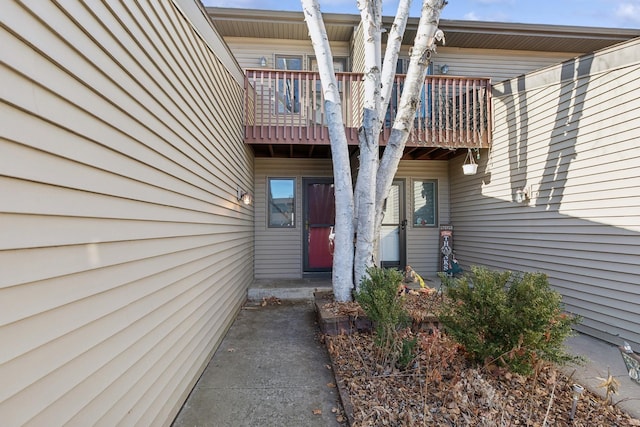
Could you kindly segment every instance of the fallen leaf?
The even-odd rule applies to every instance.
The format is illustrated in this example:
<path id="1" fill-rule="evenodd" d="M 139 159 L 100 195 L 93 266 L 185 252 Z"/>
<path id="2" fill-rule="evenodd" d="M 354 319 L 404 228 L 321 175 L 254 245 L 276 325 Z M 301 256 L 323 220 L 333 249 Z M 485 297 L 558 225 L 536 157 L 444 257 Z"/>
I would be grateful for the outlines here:
<path id="1" fill-rule="evenodd" d="M 321 415 L 322 413 L 321 409 L 314 409 L 313 412 L 314 415 Z"/>
<path id="2" fill-rule="evenodd" d="M 329 383 L 327 383 L 327 387 L 334 388 L 337 386 L 333 383 L 331 382 Z"/>
<path id="3" fill-rule="evenodd" d="M 508 372 L 501 366 L 493 367 L 492 371 L 468 363 L 464 356 L 464 349 L 436 327 L 428 330 L 413 331 L 417 339 L 416 368 L 406 371 L 398 370 L 382 357 L 371 333 L 353 333 L 349 335 L 323 336 L 324 345 L 332 350 L 328 353 L 334 367 L 325 366 L 336 374 L 335 384 L 345 388 L 351 407 L 349 417 L 358 426 L 480 425 L 543 426 L 546 418 L 546 425 L 565 426 L 572 399 L 572 379 L 553 367 L 545 368 L 534 378 Z M 573 426 L 614 425 L 640 427 L 640 422 L 630 419 L 618 406 L 605 404 L 587 390 L 580 399 Z M 440 299 L 406 294 L 405 301 L 413 304 L 412 318 L 435 312 Z M 336 421 L 341 424 L 348 421 L 342 409 L 332 410 Z M 616 383 L 608 378 L 602 378 L 603 387 L 614 388 Z M 358 309 L 356 303 L 350 303 L 349 311 Z M 341 312 L 340 303 L 335 303 L 335 310 Z"/>
<path id="4" fill-rule="evenodd" d="M 234 348 L 231 348 L 227 349 L 227 352 L 234 352 L 237 350 Z"/>

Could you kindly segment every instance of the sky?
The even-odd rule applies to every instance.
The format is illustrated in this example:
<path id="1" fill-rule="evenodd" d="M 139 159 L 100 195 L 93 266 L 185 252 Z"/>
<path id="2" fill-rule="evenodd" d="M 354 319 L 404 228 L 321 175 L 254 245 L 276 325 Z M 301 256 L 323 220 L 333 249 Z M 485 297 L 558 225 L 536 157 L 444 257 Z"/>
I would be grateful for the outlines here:
<path id="1" fill-rule="evenodd" d="M 629 28 L 640 29 L 640 0 L 449 0 L 440 17 L 444 19 L 506 22 L 618 28 Z M 205 6 L 231 7 L 237 8 L 300 11 L 301 7 L 300 0 L 201 0 Z M 319 0 L 322 12 L 359 14 L 355 0 Z M 398 0 L 383 1 L 383 15 L 394 16 Z M 412 0 L 411 16 L 419 17 L 421 0 Z"/>

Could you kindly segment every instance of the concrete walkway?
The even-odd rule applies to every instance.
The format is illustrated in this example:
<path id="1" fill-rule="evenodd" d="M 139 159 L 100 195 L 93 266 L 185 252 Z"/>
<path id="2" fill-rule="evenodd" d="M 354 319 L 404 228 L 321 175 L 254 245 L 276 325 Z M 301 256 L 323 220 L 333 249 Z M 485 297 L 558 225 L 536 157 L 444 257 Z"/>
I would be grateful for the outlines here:
<path id="1" fill-rule="evenodd" d="M 341 407 L 336 389 L 327 385 L 334 383 L 333 373 L 327 367 L 330 363 L 325 348 L 317 339 L 317 328 L 313 304 L 309 300 L 262 307 L 259 302 L 249 302 L 241 311 L 173 424 L 174 427 L 275 426 L 281 427 L 296 426 L 341 426 L 331 409 Z M 565 374 L 573 376 L 576 383 L 603 397 L 604 389 L 598 387 L 609 371 L 620 383 L 619 393 L 612 400 L 633 417 L 640 419 L 640 385 L 630 379 L 618 350 L 615 346 L 589 336 L 580 334 L 567 340 L 567 346 L 573 353 L 586 356 L 586 365 L 564 367 Z M 316 289 L 323 289 L 326 284 L 319 281 L 297 283 L 293 282 L 275 289 L 267 282 L 251 291 L 254 299 L 275 296 L 284 300 L 288 298 L 308 298 Z"/>
<path id="2" fill-rule="evenodd" d="M 612 401 L 634 418 L 640 419 L 640 384 L 632 380 L 628 374 L 625 364 L 617 347 L 601 340 L 583 334 L 579 334 L 566 340 L 567 348 L 574 354 L 584 356 L 587 360 L 586 364 L 578 366 L 567 366 L 562 368 L 565 374 L 573 377 L 576 382 L 602 398 L 605 396 L 605 389 L 597 386 L 603 382 L 601 378 L 607 378 L 609 372 L 620 383 L 618 394 L 612 396 Z"/>
<path id="3" fill-rule="evenodd" d="M 173 427 L 223 427 L 268 426 L 281 427 L 308 426 L 312 427 L 341 426 L 332 410 L 341 407 L 332 371 L 328 367 L 330 363 L 326 349 L 318 340 L 314 308 L 310 301 L 293 303 L 284 302 L 280 305 L 268 305 L 263 307 L 258 303 L 248 303 L 241 311 L 174 422 Z"/>

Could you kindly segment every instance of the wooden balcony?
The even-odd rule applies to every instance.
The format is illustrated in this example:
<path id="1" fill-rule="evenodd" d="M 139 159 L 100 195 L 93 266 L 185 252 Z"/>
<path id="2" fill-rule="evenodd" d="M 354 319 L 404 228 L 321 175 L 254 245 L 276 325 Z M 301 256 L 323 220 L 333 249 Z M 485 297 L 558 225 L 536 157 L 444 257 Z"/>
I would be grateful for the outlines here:
<path id="1" fill-rule="evenodd" d="M 245 142 L 253 146 L 256 155 L 279 156 L 289 153 L 289 157 L 313 155 L 313 151 L 327 152 L 330 144 L 319 75 L 313 72 L 258 69 L 246 71 L 245 128 Z M 489 79 L 440 76 L 427 76 L 415 117 L 415 126 L 407 143 L 407 150 L 426 149 L 445 149 L 450 152 L 460 148 L 488 148 L 491 142 L 490 98 L 491 90 Z M 362 122 L 364 79 L 360 73 L 338 73 L 337 77 L 343 110 L 343 117 L 348 143 L 354 150 L 358 143 L 357 131 Z M 386 144 L 399 102 L 405 75 L 396 75 L 391 101 L 384 120 L 380 146 Z"/>

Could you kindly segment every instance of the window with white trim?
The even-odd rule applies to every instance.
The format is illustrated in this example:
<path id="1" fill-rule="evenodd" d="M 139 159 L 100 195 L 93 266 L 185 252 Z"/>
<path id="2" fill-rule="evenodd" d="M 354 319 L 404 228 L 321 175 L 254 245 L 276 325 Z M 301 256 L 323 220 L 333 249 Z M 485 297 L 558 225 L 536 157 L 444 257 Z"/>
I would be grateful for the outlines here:
<path id="1" fill-rule="evenodd" d="M 296 183 L 295 178 L 268 178 L 268 227 L 273 228 L 291 228 L 295 227 L 295 193 Z"/>

